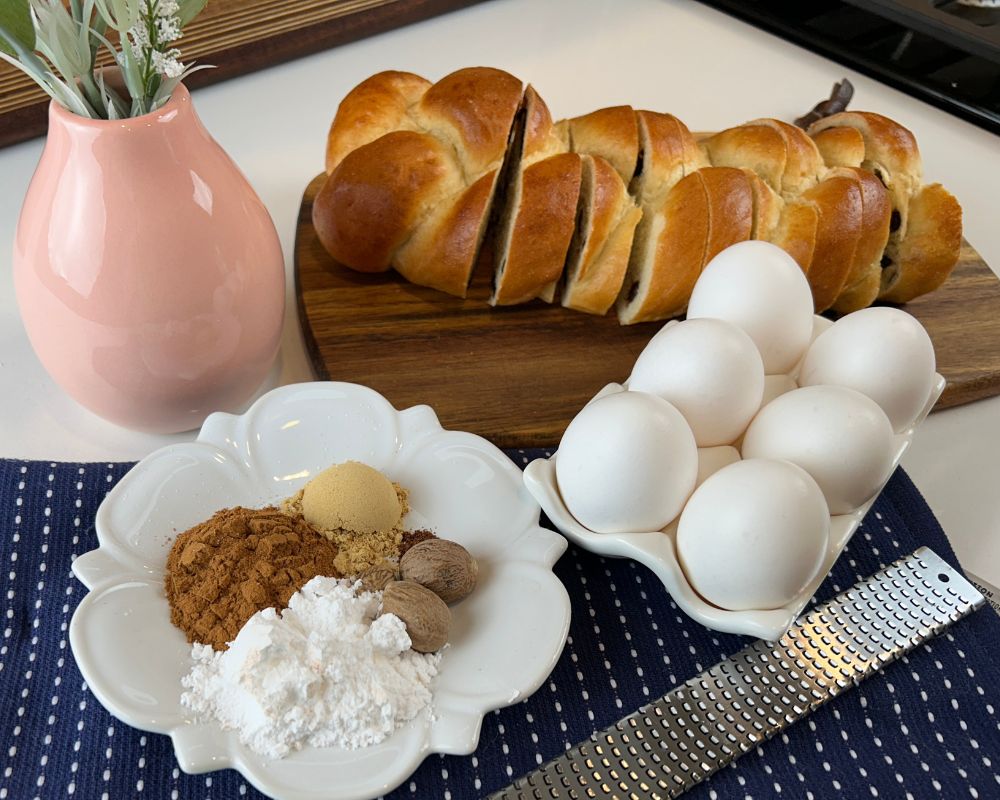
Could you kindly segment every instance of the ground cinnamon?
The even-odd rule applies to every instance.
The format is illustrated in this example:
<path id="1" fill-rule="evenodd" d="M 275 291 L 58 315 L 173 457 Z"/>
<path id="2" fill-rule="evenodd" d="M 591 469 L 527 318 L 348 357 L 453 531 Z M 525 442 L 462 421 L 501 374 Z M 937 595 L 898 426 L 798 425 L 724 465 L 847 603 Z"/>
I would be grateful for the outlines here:
<path id="1" fill-rule="evenodd" d="M 209 644 L 224 651 L 253 613 L 268 607 L 285 608 L 291 596 L 314 576 L 340 577 L 334 565 L 338 552 L 336 545 L 311 527 L 302 518 L 288 515 L 275 508 L 255 509 L 236 507 L 222 510 L 177 537 L 167 560 L 165 587 L 171 611 L 171 621 L 186 634 L 188 641 Z"/>
<path id="2" fill-rule="evenodd" d="M 415 531 L 404 531 L 401 537 L 401 541 L 398 548 L 398 554 L 401 558 L 409 549 L 418 544 L 429 539 L 436 538 L 436 534 L 429 530 L 417 530 Z"/>

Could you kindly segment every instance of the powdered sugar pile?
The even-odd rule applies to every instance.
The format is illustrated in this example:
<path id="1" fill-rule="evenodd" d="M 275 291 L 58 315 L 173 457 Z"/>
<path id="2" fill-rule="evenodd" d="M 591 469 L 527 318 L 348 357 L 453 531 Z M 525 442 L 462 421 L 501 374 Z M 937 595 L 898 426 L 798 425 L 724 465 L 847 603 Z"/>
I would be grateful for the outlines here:
<path id="1" fill-rule="evenodd" d="M 195 644 L 192 650 L 194 665 L 183 681 L 182 704 L 201 716 L 216 718 L 224 728 L 238 730 L 241 740 L 258 753 L 277 759 L 305 745 L 354 749 L 379 743 L 403 723 L 413 718 L 431 702 L 430 684 L 437 671 L 440 655 L 412 652 L 404 623 L 393 614 L 377 617 L 381 593 L 360 592 L 352 581 L 315 577 L 290 599 L 289 606 L 280 616 L 272 607 L 257 613 L 243 627 L 227 651 L 214 651 L 210 646 Z"/>

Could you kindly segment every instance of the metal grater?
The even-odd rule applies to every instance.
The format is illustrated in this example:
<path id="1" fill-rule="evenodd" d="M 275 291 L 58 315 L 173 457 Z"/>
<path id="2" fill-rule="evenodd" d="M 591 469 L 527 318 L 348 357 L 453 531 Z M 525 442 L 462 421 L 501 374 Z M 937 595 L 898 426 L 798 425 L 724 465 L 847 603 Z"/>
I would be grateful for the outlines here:
<path id="1" fill-rule="evenodd" d="M 759 641 L 691 680 L 491 796 L 491 800 L 523 800 L 605 798 L 658 799 L 676 797 L 822 705 L 981 606 L 985 599 L 967 580 L 928 548 L 921 548 L 802 616 L 778 642 Z"/>

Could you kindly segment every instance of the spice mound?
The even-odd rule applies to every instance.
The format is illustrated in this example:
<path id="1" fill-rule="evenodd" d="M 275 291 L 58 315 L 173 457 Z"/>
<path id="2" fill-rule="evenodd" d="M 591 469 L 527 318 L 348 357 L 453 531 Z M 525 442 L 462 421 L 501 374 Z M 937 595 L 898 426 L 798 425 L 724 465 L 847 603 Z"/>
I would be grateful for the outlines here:
<path id="1" fill-rule="evenodd" d="M 409 510 L 406 490 L 391 481 L 378 470 L 359 462 L 348 461 L 330 467 L 314 477 L 297 493 L 283 502 L 282 507 L 289 514 L 300 516 L 335 543 L 339 551 L 336 565 L 339 575 L 357 575 L 387 559 L 398 557 L 403 535 L 402 520 Z"/>
<path id="2" fill-rule="evenodd" d="M 186 634 L 188 641 L 206 644 L 223 651 L 253 614 L 266 607 L 285 608 L 293 594 L 317 575 L 339 577 L 335 564 L 338 553 L 336 545 L 316 531 L 301 518 L 288 515 L 274 508 L 254 509 L 238 507 L 219 511 L 210 518 L 178 536 L 168 556 L 165 586 L 171 612 L 171 621 Z"/>
<path id="3" fill-rule="evenodd" d="M 241 740 L 256 752 L 277 759 L 302 746 L 360 748 L 379 743 L 431 703 L 430 683 L 436 674 L 441 655 L 415 653 L 401 618 L 389 613 L 378 616 L 382 593 L 358 592 L 355 582 L 317 577 L 291 597 L 282 615 L 270 607 L 250 618 L 228 650 L 220 653 L 200 644 L 193 647 L 194 666 L 183 681 L 182 704 L 203 716 L 214 717 L 227 729 L 238 730 Z"/>

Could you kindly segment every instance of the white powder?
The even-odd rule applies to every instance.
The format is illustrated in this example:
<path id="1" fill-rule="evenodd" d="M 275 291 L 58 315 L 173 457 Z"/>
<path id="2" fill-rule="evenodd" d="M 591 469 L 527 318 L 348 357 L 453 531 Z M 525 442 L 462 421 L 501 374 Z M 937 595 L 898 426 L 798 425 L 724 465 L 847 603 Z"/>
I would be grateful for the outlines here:
<path id="1" fill-rule="evenodd" d="M 302 746 L 360 748 L 381 742 L 404 722 L 416 716 L 432 700 L 429 685 L 437 672 L 440 655 L 412 652 L 403 621 L 390 614 L 376 618 L 382 594 L 356 591 L 354 582 L 316 576 L 290 599 L 289 607 L 280 615 L 271 607 L 250 618 L 227 651 L 214 651 L 210 646 L 194 644 L 192 651 L 194 666 L 183 679 L 182 704 L 202 716 L 217 719 L 225 729 L 237 729 L 242 741 L 258 753 L 277 759 Z"/>

